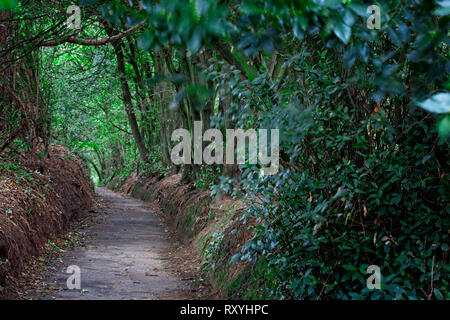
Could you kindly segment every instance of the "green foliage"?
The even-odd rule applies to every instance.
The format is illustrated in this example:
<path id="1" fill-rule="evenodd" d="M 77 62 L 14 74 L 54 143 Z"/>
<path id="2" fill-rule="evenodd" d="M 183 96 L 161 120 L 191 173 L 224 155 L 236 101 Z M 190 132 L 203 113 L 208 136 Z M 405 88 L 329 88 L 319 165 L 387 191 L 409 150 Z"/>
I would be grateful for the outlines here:
<path id="1" fill-rule="evenodd" d="M 242 254 L 233 258 L 253 260 L 263 258 L 268 262 L 267 275 L 277 279 L 278 286 L 268 288 L 270 294 L 279 298 L 312 299 L 448 299 L 448 241 L 449 219 L 448 198 L 450 186 L 443 170 L 448 163 L 447 141 L 438 141 L 434 117 L 427 117 L 418 109 L 409 109 L 399 121 L 401 100 L 393 99 L 383 105 L 385 109 L 363 115 L 359 109 L 341 105 L 344 100 L 351 106 L 354 101 L 346 95 L 346 86 L 337 85 L 336 77 L 347 70 L 331 62 L 331 56 L 326 54 L 318 61 L 307 52 L 302 52 L 290 59 L 291 67 L 302 66 L 303 89 L 288 84 L 276 94 L 281 102 L 285 100 L 283 91 L 290 92 L 289 100 L 299 99 L 304 104 L 273 105 L 259 121 L 264 124 L 268 122 L 281 129 L 282 157 L 289 163 L 295 163 L 295 167 L 284 166 L 278 175 L 260 178 L 258 169 L 247 167 L 243 172 L 242 188 L 246 191 L 245 198 L 252 206 L 243 218 L 257 217 L 264 223 L 254 226 L 255 236 L 244 248 Z M 382 277 L 382 290 L 370 290 L 366 288 L 366 268 L 370 265 L 380 265 Z M 310 108 L 307 101 L 314 101 L 314 108 Z"/>
<path id="2" fill-rule="evenodd" d="M 254 206 L 248 214 L 264 218 L 264 224 L 256 229 L 257 234 L 244 252 L 248 258 L 260 253 L 268 260 L 271 267 L 268 272 L 277 276 L 283 285 L 273 291 L 278 297 L 357 299 L 365 298 L 378 299 L 415 299 L 440 298 L 432 290 L 437 289 L 444 297 L 448 295 L 448 270 L 447 265 L 449 220 L 448 199 L 449 187 L 444 177 L 439 177 L 440 165 L 427 140 L 417 144 L 414 137 L 433 130 L 433 124 L 424 125 L 419 129 L 410 132 L 410 136 L 400 145 L 391 144 L 388 135 L 383 135 L 381 145 L 373 152 L 367 152 L 366 130 L 367 123 L 336 128 L 336 120 L 344 125 L 349 123 L 345 116 L 329 118 L 327 111 L 318 115 L 317 126 L 307 132 L 309 141 L 307 149 L 302 150 L 309 159 L 317 159 L 318 164 L 313 166 L 303 162 L 304 172 L 295 172 L 286 168 L 276 177 L 266 178 L 263 184 L 250 179 L 245 182 L 265 196 L 262 204 Z M 369 290 L 364 286 L 367 276 L 365 270 L 369 264 L 381 266 L 382 280 L 382 290 Z M 343 151 L 348 147 L 356 154 L 351 158 Z M 408 118 L 408 125 L 415 121 Z"/>
<path id="3" fill-rule="evenodd" d="M 450 134 L 450 116 L 448 115 L 447 115 L 440 121 L 438 127 L 439 135 L 445 140 L 449 138 Z"/>
<path id="4" fill-rule="evenodd" d="M 27 180 L 33 182 L 32 173 L 28 171 L 25 171 L 23 168 L 16 164 L 11 162 L 0 162 L 0 171 L 6 172 L 14 176 L 19 183 L 20 179 Z"/>
<path id="5" fill-rule="evenodd" d="M 18 1 L 16 0 L 0 0 L 0 9 L 3 10 L 11 10 L 17 7 L 18 5 Z"/>
<path id="6" fill-rule="evenodd" d="M 394 1 L 378 3 L 381 13 L 381 30 L 366 28 L 367 6 L 363 1 L 326 1 L 312 0 L 296 2 L 256 0 L 230 2 L 204 1 L 183 2 L 164 0 L 157 3 L 143 1 L 142 9 L 116 0 L 98 7 L 104 18 L 118 26 L 127 27 L 142 21 L 144 28 L 136 44 L 144 51 L 132 63 L 153 63 L 155 68 L 147 70 L 145 83 L 150 90 L 159 91 L 151 105 L 151 112 L 137 111 L 141 131 L 150 130 L 146 139 L 149 163 L 140 164 L 134 144 L 128 144 L 127 135 L 114 130 L 117 126 L 129 130 L 125 119 L 119 115 L 119 102 L 110 95 L 119 85 L 112 79 L 86 83 L 84 89 L 92 84 L 101 85 L 99 103 L 110 101 L 114 115 L 108 126 L 101 126 L 95 113 L 81 118 L 89 129 L 98 124 L 99 133 L 87 132 L 83 144 L 77 136 L 75 147 L 106 155 L 111 166 L 120 164 L 123 177 L 139 167 L 142 172 L 171 172 L 167 159 L 169 117 L 191 131 L 193 120 L 205 120 L 217 128 L 279 128 L 282 166 L 278 175 L 261 177 L 258 166 L 247 164 L 240 166 L 242 176 L 216 177 L 223 171 L 201 166 L 185 166 L 183 174 L 192 173 L 195 188 L 211 188 L 213 194 L 229 193 L 244 199 L 251 206 L 242 221 L 262 221 L 254 226 L 255 236 L 233 260 L 264 261 L 264 277 L 271 279 L 266 294 L 273 297 L 295 299 L 448 299 L 448 205 L 449 184 L 447 179 L 449 126 L 448 91 L 448 1 Z M 216 270 L 215 262 L 220 254 L 223 235 L 219 234 L 208 242 L 204 268 Z M 370 265 L 380 265 L 382 276 L 382 290 L 366 289 L 366 268 Z M 122 153 L 118 163 L 109 151 L 114 145 L 116 141 L 129 152 Z M 63 129 L 76 135 L 79 131 L 62 119 L 66 113 L 60 112 Z M 138 80 L 131 85 L 135 101 L 140 102 Z M 127 65 L 126 75 L 130 80 L 138 75 Z M 73 99 L 63 104 L 71 107 Z M 93 108 L 92 101 L 82 101 Z M 96 55 L 109 54 L 94 50 Z"/>
<path id="7" fill-rule="evenodd" d="M 144 34 L 139 38 L 138 43 L 141 48 L 145 50 L 152 49 L 158 49 L 169 44 L 177 46 L 185 46 L 194 54 L 198 52 L 204 43 L 220 36 L 225 36 L 227 26 L 226 15 L 227 11 L 224 6 L 217 6 L 217 1 L 215 0 L 185 2 L 172 0 L 162 1 L 157 4 L 147 1 L 142 1 L 142 10 L 138 11 L 133 11 L 119 3 L 106 4 L 99 9 L 105 18 L 117 24 L 121 24 L 122 18 L 127 19 L 128 23 L 130 24 L 147 19 L 148 23 L 148 27 Z"/>
<path id="8" fill-rule="evenodd" d="M 448 93 L 441 93 L 435 95 L 428 99 L 420 103 L 419 102 L 419 106 L 431 112 L 438 113 L 450 113 L 450 94 Z"/>
<path id="9" fill-rule="evenodd" d="M 123 110 L 123 103 L 120 99 L 120 85 L 116 73 L 116 64 L 111 59 L 111 48 L 82 48 L 78 54 L 71 53 L 64 49 L 57 48 L 48 50 L 45 55 L 45 64 L 49 67 L 45 70 L 44 77 L 46 82 L 52 83 L 53 99 L 53 130 L 60 143 L 65 144 L 85 159 L 87 159 L 94 179 L 99 184 L 104 184 L 118 174 L 124 176 L 132 173 L 136 167 L 137 150 L 132 140 L 127 117 Z M 74 68 L 78 72 L 73 72 Z"/>
<path id="10" fill-rule="evenodd" d="M 222 250 L 221 246 L 223 242 L 224 236 L 224 232 L 213 233 L 206 241 L 206 244 L 202 251 L 204 258 L 204 262 L 201 269 L 214 272 L 216 269 L 216 263 L 220 258 Z"/>
<path id="11" fill-rule="evenodd" d="M 215 171 L 213 167 L 204 165 L 200 167 L 200 172 L 197 178 L 193 183 L 196 188 L 205 189 L 209 189 L 216 181 L 218 176 L 220 175 L 221 171 L 220 167 L 217 167 Z"/>
<path id="12" fill-rule="evenodd" d="M 212 195 L 230 194 L 245 201 L 250 208 L 242 220 L 254 228 L 255 236 L 233 260 L 248 260 L 254 268 L 254 277 L 238 278 L 232 289 L 244 286 L 246 280 L 266 288 L 264 293 L 251 289 L 246 297 L 270 297 L 289 299 L 448 299 L 448 245 L 449 215 L 448 146 L 450 134 L 449 94 L 449 2 L 409 0 L 380 1 L 381 30 L 367 28 L 368 4 L 364 1 L 322 1 L 239 0 L 226 2 L 213 0 L 182 1 L 166 0 L 152 2 L 82 0 L 84 21 L 94 22 L 80 33 L 85 39 L 116 34 L 140 22 L 143 27 L 108 46 L 90 46 L 64 45 L 40 51 L 41 86 L 51 117 L 43 107 L 39 123 L 49 121 L 53 140 L 66 145 L 87 160 L 93 175 L 102 184 L 121 182 L 131 173 L 164 175 L 179 172 L 198 189 L 211 189 Z M 170 161 L 171 133 L 180 126 L 192 133 L 193 121 L 202 121 L 204 128 L 256 128 L 280 129 L 280 172 L 273 176 L 260 176 L 260 165 L 245 164 L 240 167 L 189 165 L 175 167 Z M 63 41 L 68 30 L 49 35 L 53 21 L 67 18 L 54 8 L 17 7 L 17 1 L 0 0 L 0 9 L 17 9 L 10 12 L 25 20 L 15 24 L 22 46 L 12 46 L 0 58 L 9 59 L 7 55 L 29 57 L 36 43 L 55 37 L 56 41 Z M 27 112 L 1 100 L 0 137 L 12 149 L 33 150 L 30 127 L 13 138 Z M 205 248 L 206 262 L 204 267 L 226 277 L 226 268 L 215 265 L 223 250 L 224 234 L 214 234 Z M 366 289 L 366 268 L 370 265 L 381 266 L 382 290 Z M 195 209 L 187 215 L 185 228 L 188 232 L 198 218 Z M 43 17 L 30 27 L 26 22 L 41 11 Z M 0 163 L 0 170 L 16 171 L 14 167 Z"/>

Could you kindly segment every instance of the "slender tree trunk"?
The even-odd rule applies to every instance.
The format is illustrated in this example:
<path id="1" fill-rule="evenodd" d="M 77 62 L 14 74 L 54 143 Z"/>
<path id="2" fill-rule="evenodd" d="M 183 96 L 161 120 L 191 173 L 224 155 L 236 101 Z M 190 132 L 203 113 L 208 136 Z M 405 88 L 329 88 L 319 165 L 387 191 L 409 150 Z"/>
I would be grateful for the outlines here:
<path id="1" fill-rule="evenodd" d="M 126 77 L 125 64 L 123 52 L 122 44 L 121 40 L 112 43 L 117 59 L 118 69 L 122 90 L 123 99 L 125 108 L 128 118 L 133 137 L 136 143 L 140 156 L 143 161 L 148 162 L 148 157 L 147 159 L 148 152 L 139 129 L 135 113 L 129 86 Z M 107 28 L 109 35 L 112 31 L 108 28 Z"/>
<path id="2" fill-rule="evenodd" d="M 157 92 L 158 100 L 159 112 L 160 134 L 162 146 L 163 147 L 162 154 L 163 164 L 168 167 L 171 163 L 170 158 L 170 149 L 171 130 L 170 121 L 174 119 L 170 119 L 169 106 L 173 96 L 171 92 L 170 84 L 166 82 L 162 82 L 157 86 L 158 94 Z M 168 72 L 166 64 L 162 56 L 162 52 L 155 54 L 155 58 L 156 74 L 163 75 L 167 76 Z"/>

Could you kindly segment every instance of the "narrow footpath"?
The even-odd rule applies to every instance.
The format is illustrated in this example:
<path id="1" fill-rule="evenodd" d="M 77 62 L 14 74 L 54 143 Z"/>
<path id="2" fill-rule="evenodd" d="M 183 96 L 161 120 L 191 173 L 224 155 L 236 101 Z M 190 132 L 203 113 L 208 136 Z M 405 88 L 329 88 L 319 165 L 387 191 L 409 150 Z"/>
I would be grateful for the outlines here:
<path id="1" fill-rule="evenodd" d="M 112 299 L 117 300 L 128 299 L 189 299 L 192 294 L 189 282 L 178 278 L 168 267 L 169 251 L 173 248 L 161 221 L 156 214 L 149 209 L 144 202 L 130 197 L 123 196 L 102 188 L 97 188 L 96 192 L 106 204 L 98 216 L 99 220 L 87 229 L 87 245 L 67 251 L 62 259 L 46 272 L 42 281 L 51 284 L 57 290 L 44 296 L 33 294 L 32 299 Z M 81 278 L 81 289 L 67 289 L 67 280 L 70 276 L 66 271 L 69 265 L 79 266 Z"/>

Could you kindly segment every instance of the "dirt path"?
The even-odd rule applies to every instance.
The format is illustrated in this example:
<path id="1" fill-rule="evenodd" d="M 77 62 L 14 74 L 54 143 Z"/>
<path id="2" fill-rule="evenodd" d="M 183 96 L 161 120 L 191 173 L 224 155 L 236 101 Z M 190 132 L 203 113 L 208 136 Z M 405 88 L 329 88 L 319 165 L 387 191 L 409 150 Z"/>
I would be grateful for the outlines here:
<path id="1" fill-rule="evenodd" d="M 144 202 L 132 198 L 119 195 L 102 188 L 97 188 L 97 192 L 106 204 L 105 211 L 97 216 L 101 219 L 87 229 L 87 245 L 67 252 L 60 262 L 54 265 L 53 271 L 49 270 L 43 278 L 43 282 L 52 284 L 58 291 L 49 294 L 44 297 L 35 294 L 34 298 L 45 299 L 163 299 L 175 298 L 179 299 L 188 298 L 191 290 L 188 282 L 179 279 L 168 270 L 168 253 L 171 248 L 171 244 L 159 218 L 147 208 Z M 69 265 L 75 265 L 81 268 L 81 290 L 68 290 L 66 282 L 70 274 L 65 273 Z"/>

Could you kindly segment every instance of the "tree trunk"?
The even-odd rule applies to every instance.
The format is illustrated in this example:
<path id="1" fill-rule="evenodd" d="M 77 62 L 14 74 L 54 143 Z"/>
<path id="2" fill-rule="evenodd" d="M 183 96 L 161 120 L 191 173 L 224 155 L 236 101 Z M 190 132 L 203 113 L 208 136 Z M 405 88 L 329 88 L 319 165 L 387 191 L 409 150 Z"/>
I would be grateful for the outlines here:
<path id="1" fill-rule="evenodd" d="M 148 152 L 140 132 L 135 113 L 129 86 L 126 77 L 125 64 L 123 52 L 122 44 L 121 40 L 112 43 L 117 59 L 118 69 L 122 90 L 123 99 L 125 108 L 128 118 L 133 137 L 135 141 L 141 158 L 144 162 L 148 162 Z M 108 34 L 111 34 L 111 29 L 107 28 Z"/>

